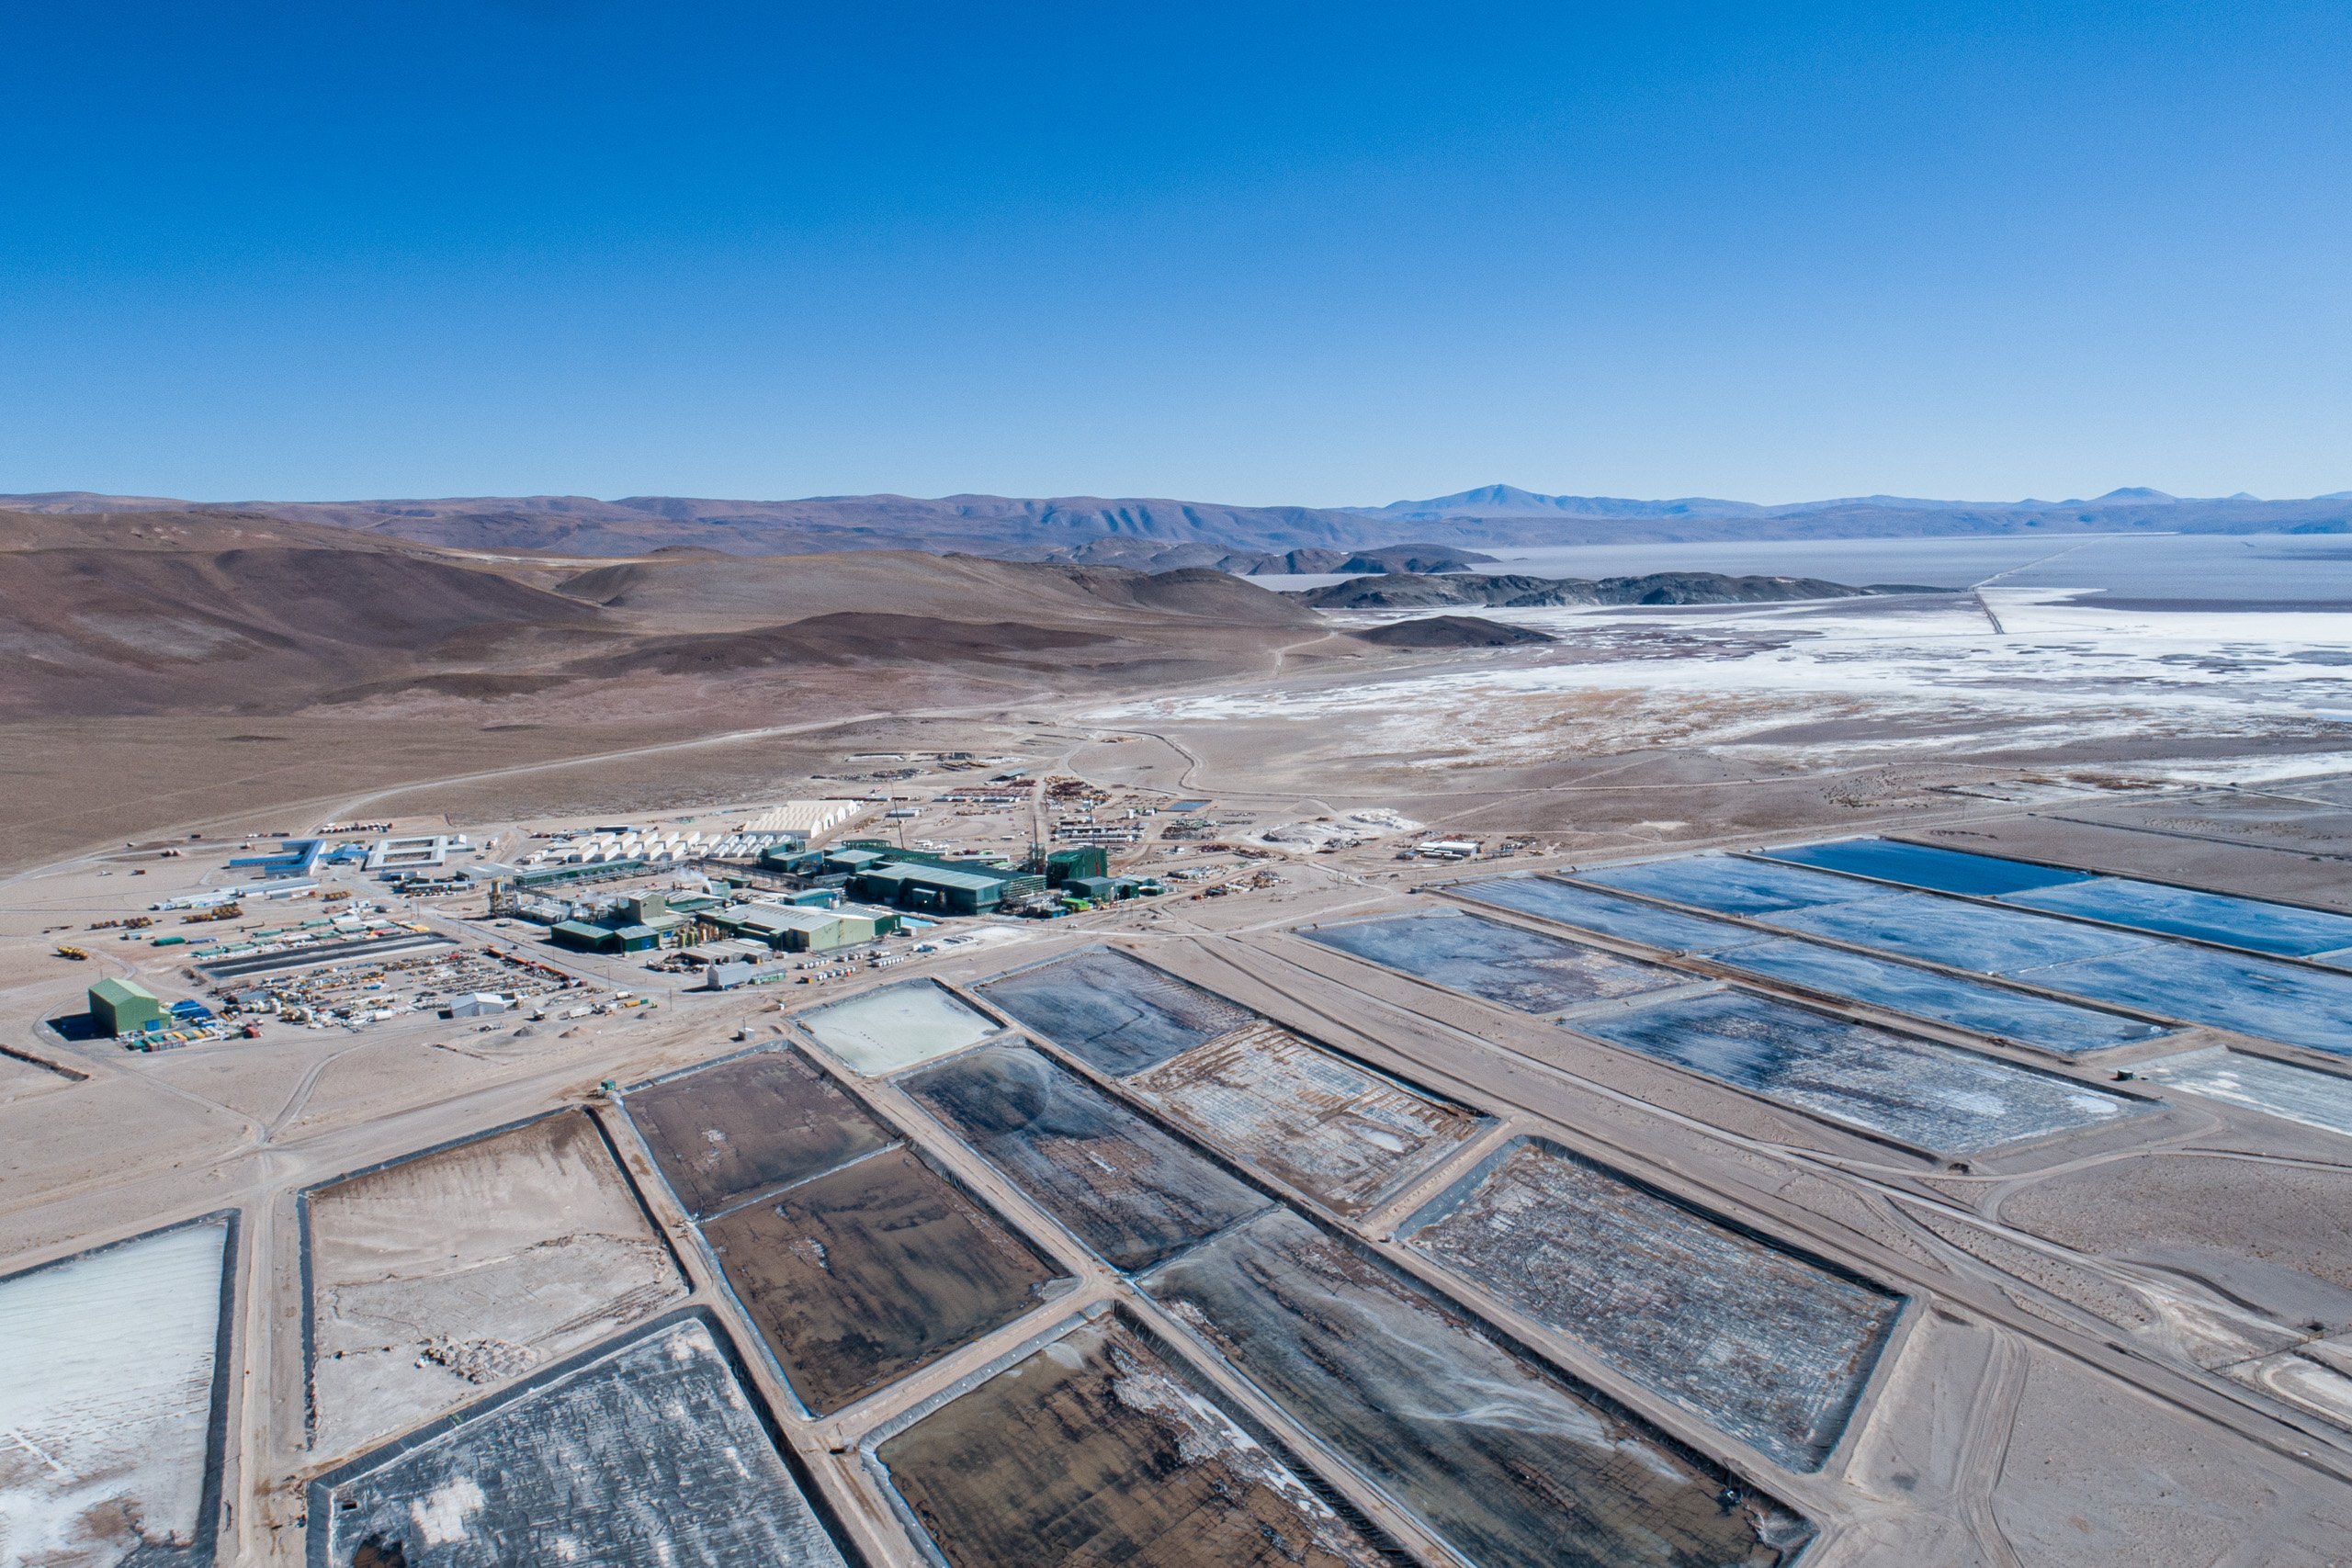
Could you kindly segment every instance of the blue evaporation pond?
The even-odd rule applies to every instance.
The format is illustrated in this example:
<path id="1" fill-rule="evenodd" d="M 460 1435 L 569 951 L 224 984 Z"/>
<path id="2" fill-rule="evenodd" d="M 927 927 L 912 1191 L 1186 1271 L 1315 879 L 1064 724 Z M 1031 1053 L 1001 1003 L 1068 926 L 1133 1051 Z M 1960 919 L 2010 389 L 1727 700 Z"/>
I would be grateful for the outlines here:
<path id="1" fill-rule="evenodd" d="M 1731 856 L 1709 855 L 1604 868 L 1574 874 L 1578 883 L 1627 891 L 1724 913 L 1755 914 L 1879 897 L 1883 889 L 1863 882 L 1822 872 Z"/>
<path id="2" fill-rule="evenodd" d="M 1959 969 L 1998 975 L 2017 974 L 2056 964 L 2125 953 L 2155 945 L 2150 939 L 2028 912 L 1962 902 L 1928 893 L 1897 893 L 1859 902 L 1770 913 L 1761 917 L 1766 923 L 1807 935 L 1818 936 Z"/>
<path id="3" fill-rule="evenodd" d="M 1348 922 L 1300 931 L 1307 940 L 1421 979 L 1523 1011 L 1541 1013 L 1676 987 L 1692 981 L 1690 975 L 1464 910 L 1445 908 Z"/>
<path id="4" fill-rule="evenodd" d="M 1722 991 L 1668 1000 L 1636 1010 L 1577 1021 L 1571 1027 L 1580 1032 L 1675 1065 L 1780 1103 L 1924 1151 L 1957 1155 L 2113 1122 L 2143 1109 L 2131 1100 L 2048 1072 L 1931 1043 L 1751 993 Z"/>
<path id="5" fill-rule="evenodd" d="M 2158 951 L 2086 960 L 2039 972 L 2031 977 L 2037 986 L 2339 1055 L 2352 1055 L 2352 975 L 2180 944 L 2164 943 Z"/>
<path id="6" fill-rule="evenodd" d="M 1465 884 L 1453 889 L 1462 896 L 1553 921 L 1676 953 L 1713 953 L 1774 939 L 1765 932 L 1544 877 L 1509 877 Z"/>
<path id="7" fill-rule="evenodd" d="M 1792 939 L 1779 939 L 1718 956 L 1718 961 L 1731 967 L 1814 991 L 2067 1056 L 2154 1038 L 2169 1032 L 2169 1027 L 1917 968 L 1908 964 Z"/>
<path id="8" fill-rule="evenodd" d="M 2024 892 L 2005 897 L 2004 901 L 2159 933 L 2192 937 L 2268 953 L 2303 957 L 2352 946 L 2352 917 L 2126 878 L 2100 878 L 2082 883 Z"/>
<path id="9" fill-rule="evenodd" d="M 1853 874 L 1933 891 L 1985 897 L 2092 880 L 2092 874 L 1939 848 L 1877 839 L 1863 839 L 1773 849 L 1759 852 L 1770 860 Z"/>

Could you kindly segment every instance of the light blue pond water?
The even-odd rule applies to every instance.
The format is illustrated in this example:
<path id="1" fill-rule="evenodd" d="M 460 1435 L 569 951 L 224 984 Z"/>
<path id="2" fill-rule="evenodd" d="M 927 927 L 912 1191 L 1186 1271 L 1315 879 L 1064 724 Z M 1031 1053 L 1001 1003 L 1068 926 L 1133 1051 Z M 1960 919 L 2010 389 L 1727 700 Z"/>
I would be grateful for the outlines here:
<path id="1" fill-rule="evenodd" d="M 1454 889 L 1463 896 L 1555 921 L 1674 953 L 1713 953 L 1774 939 L 1765 932 L 1543 877 L 1510 877 L 1466 884 Z"/>
<path id="2" fill-rule="evenodd" d="M 1813 1010 L 1744 992 L 1724 991 L 1663 1001 L 1638 1010 L 1577 1021 L 1578 1032 L 1680 1066 L 1796 1109 L 1926 1151 L 1959 1155 L 2110 1122 L 2143 1110 L 2137 1103 L 2055 1075 L 1832 1017 Z"/>
<path id="3" fill-rule="evenodd" d="M 2011 895 L 2002 901 L 2101 920 L 2142 931 L 2198 938 L 2269 953 L 2301 957 L 2352 946 L 2352 917 L 2125 878 L 2105 877 Z"/>
<path id="4" fill-rule="evenodd" d="M 1780 928 L 1986 975 L 2013 975 L 2057 964 L 2131 952 L 2154 946 L 2153 940 L 2023 911 L 1994 908 L 1926 893 L 1898 893 L 1856 902 L 1767 913 L 1758 918 Z"/>
<path id="5" fill-rule="evenodd" d="M 1719 855 L 1703 855 L 1691 858 L 1602 868 L 1575 874 L 1576 882 L 1656 897 L 1724 913 L 1756 914 L 1880 897 L 1884 890 L 1870 884 L 1826 873 L 1756 860 Z"/>
<path id="6" fill-rule="evenodd" d="M 1940 975 L 1899 963 L 1790 939 L 1782 939 L 1718 955 L 1718 962 L 1752 974 L 1798 986 L 1823 995 L 1860 1002 L 2067 1056 L 2153 1038 L 2166 1032 L 2165 1027 L 1989 985 Z"/>
<path id="7" fill-rule="evenodd" d="M 1686 974 L 1462 911 L 1446 909 L 1324 927 L 1301 932 L 1307 939 L 1365 960 L 1499 1005 L 1538 1013 L 1673 987 L 1691 979 Z"/>
<path id="8" fill-rule="evenodd" d="M 2166 943 L 2159 951 L 2084 960 L 2037 972 L 2031 977 L 2034 985 L 2340 1055 L 2352 1055 L 2352 976 L 2215 950 Z"/>
<path id="9" fill-rule="evenodd" d="M 1855 874 L 1935 891 L 1985 897 L 2092 880 L 2095 874 L 2046 866 L 1955 851 L 1877 839 L 1863 839 L 1787 847 L 1760 852 L 1770 860 Z"/>
<path id="10" fill-rule="evenodd" d="M 1254 1021 L 1255 1015 L 1225 998 L 1117 951 L 1091 948 L 978 985 L 978 993 L 1018 1022 L 1109 1075 L 1123 1077 L 1136 1073 Z"/>

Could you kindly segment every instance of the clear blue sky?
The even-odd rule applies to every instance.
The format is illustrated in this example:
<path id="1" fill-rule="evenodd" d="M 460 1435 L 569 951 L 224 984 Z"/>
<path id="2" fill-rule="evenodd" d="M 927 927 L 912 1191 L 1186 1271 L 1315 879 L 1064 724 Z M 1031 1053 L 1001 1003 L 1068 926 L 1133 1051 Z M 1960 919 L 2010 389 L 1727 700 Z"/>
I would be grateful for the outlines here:
<path id="1" fill-rule="evenodd" d="M 560 491 L 775 497 L 875 491 L 1168 495 L 1242 502 L 1375 502 L 1501 480 L 1555 491 L 1791 500 L 1854 492 L 2055 498 L 2143 482 L 2182 493 L 2298 495 L 2352 487 L 2352 10 L 2338 3 L 2067 6 L 710 5 L 520 1 L 35 5 L 0 8 L 0 491 L 74 488 L 232 500 Z"/>

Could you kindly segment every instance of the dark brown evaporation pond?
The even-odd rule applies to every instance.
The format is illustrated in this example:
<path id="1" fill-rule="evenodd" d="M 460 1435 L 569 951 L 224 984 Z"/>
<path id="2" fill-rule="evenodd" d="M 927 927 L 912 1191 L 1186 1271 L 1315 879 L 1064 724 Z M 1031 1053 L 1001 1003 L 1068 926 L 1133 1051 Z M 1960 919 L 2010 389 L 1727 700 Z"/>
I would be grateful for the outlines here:
<path id="1" fill-rule="evenodd" d="M 627 1097 L 627 1111 L 684 1208 L 698 1220 L 715 1214 L 752 1195 L 797 1182 L 889 1145 L 896 1135 L 796 1050 L 766 1051 L 658 1083 Z"/>
<path id="2" fill-rule="evenodd" d="M 900 1145 L 741 1205 L 703 1224 L 703 1231 L 733 1290 L 804 1404 L 820 1415 L 833 1412 L 986 1335 L 1035 1305 L 1058 1272 L 1047 1260 L 909 1149 Z"/>
<path id="3" fill-rule="evenodd" d="M 1106 1314 L 1070 1331 L 880 1442 L 874 1451 L 907 1507 L 953 1568 L 1014 1568 L 1122 1563 L 1145 1568 L 1371 1568 L 1391 1559 L 1352 1524 L 1338 1516 L 1284 1458 L 1247 1433 L 1196 1388 L 1182 1367 L 1118 1314 Z"/>

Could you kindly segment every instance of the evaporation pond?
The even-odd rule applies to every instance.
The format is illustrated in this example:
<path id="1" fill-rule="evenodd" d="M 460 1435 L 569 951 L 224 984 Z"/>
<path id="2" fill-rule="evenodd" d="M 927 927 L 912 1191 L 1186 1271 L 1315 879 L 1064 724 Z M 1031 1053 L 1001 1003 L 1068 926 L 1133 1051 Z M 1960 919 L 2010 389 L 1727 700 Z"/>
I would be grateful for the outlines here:
<path id="1" fill-rule="evenodd" d="M 1281 1179 L 1342 1214 L 1366 1212 L 1441 1162 L 1488 1124 L 1484 1115 L 1402 1084 L 1333 1055 L 1269 1022 L 1202 1046 L 1128 1081 L 1131 1091 L 1257 1172 Z"/>
<path id="2" fill-rule="evenodd" d="M 796 1021 L 856 1071 L 867 1075 L 888 1074 L 968 1046 L 998 1032 L 998 1025 L 931 981 L 916 981 L 886 987 L 797 1016 Z"/>
<path id="3" fill-rule="evenodd" d="M 1430 1290 L 1286 1210 L 1276 1210 L 1207 1242 L 1151 1275 L 1146 1289 L 1182 1315 L 1266 1394 L 1473 1563 L 1600 1568 L 1736 1564 L 1754 1568 L 1787 1562 L 1811 1532 L 1804 1521 L 1767 1497 L 1743 1490 L 1728 1507 L 1717 1501 L 1732 1479 L 1625 1414 L 1599 1404 Z"/>
<path id="4" fill-rule="evenodd" d="M 1945 975 L 1891 960 L 1784 937 L 1717 956 L 1722 964 L 1827 996 L 1861 1003 L 2065 1055 L 2150 1039 L 2168 1032 L 2165 1027 L 1982 982 Z"/>
<path id="5" fill-rule="evenodd" d="M 1962 1154 L 2113 1122 L 2143 1109 L 2132 1100 L 2054 1075 L 1745 992 L 1725 991 L 1672 999 L 1633 1012 L 1577 1021 L 1577 1031 L 1676 1065 L 1766 1098 L 1928 1152 Z"/>
<path id="6" fill-rule="evenodd" d="M 1022 1187 L 1032 1198 L 1114 1267 L 1131 1271 L 1146 1269 L 1225 1226 L 1267 1206 L 1271 1201 L 1168 1133 L 1027 1044 L 988 1045 L 911 1076 L 902 1086 Z"/>
<path id="7" fill-rule="evenodd" d="M 615 1348 L 567 1365 L 503 1398 L 325 1477 L 312 1488 L 311 1529 L 329 1531 L 324 1559 L 334 1568 L 502 1568 L 575 1562 L 606 1568 L 843 1568 L 843 1559 L 752 1404 L 734 1365 L 698 1316 L 656 1326 Z"/>
<path id="8" fill-rule="evenodd" d="M 1575 881 L 1731 914 L 1756 914 L 1877 897 L 1885 889 L 1865 881 L 1798 867 L 1726 855 L 1704 855 L 1575 872 Z"/>
<path id="9" fill-rule="evenodd" d="M 1058 1276 L 1053 1266 L 903 1145 L 735 1209 L 702 1227 L 735 1292 L 807 1407 L 827 1415 L 1014 1319 L 1042 1300 L 1041 1288 Z"/>
<path id="10" fill-rule="evenodd" d="M 2014 896 L 2004 901 L 2163 934 L 2189 937 L 2272 954 L 2305 957 L 2352 946 L 2352 917 L 2269 902 L 2123 878 L 2106 877 Z"/>
<path id="11" fill-rule="evenodd" d="M 2075 995 L 2335 1055 L 2352 1055 L 2352 975 L 2183 944 L 2163 943 L 2144 952 L 2072 964 L 2035 973 L 2033 983 Z"/>
<path id="12" fill-rule="evenodd" d="M 1452 890 L 1462 896 L 1574 927 L 1674 953 L 1713 953 L 1771 939 L 1767 932 L 1544 877 L 1509 877 L 1461 885 Z"/>
<path id="13" fill-rule="evenodd" d="M 1625 958 L 1542 932 L 1451 909 L 1324 926 L 1299 932 L 1310 940 L 1370 962 L 1487 1000 L 1532 1013 L 1546 1013 L 1584 1003 L 1608 1000 L 1689 983 L 1691 977 L 1645 962 Z"/>
<path id="14" fill-rule="evenodd" d="M 2250 1108 L 2293 1122 L 2352 1137 L 2352 1079 L 2221 1047 L 2212 1047 L 2138 1064 L 2133 1069 L 2139 1077 L 2211 1099 Z"/>
<path id="15" fill-rule="evenodd" d="M 1028 1029 L 1110 1076 L 1126 1077 L 1253 1021 L 1255 1015 L 1219 996 L 1124 953 L 1106 949 L 1090 949 L 1005 976 L 976 987 L 987 1000 Z"/>
<path id="16" fill-rule="evenodd" d="M 1815 1471 L 1836 1445 L 1903 1303 L 1902 1298 L 1745 1234 L 1555 1145 L 1521 1139 L 1499 1151 L 1404 1227 L 1408 1245 L 1450 1266 L 1538 1322 L 1582 1341 L 1619 1370 L 1794 1470 Z"/>
<path id="17" fill-rule="evenodd" d="M 895 1141 L 893 1134 L 797 1050 L 766 1051 L 668 1079 L 628 1095 L 625 1107 L 688 1213 L 700 1219 L 752 1196 L 830 1169 Z"/>
<path id="18" fill-rule="evenodd" d="M 308 1199 L 317 1449 L 343 1452 L 402 1428 L 648 1318 L 686 1294 L 685 1283 L 591 1117 L 574 1109 L 314 1189 Z"/>
<path id="19" fill-rule="evenodd" d="M 1770 860 L 1829 870 L 1933 891 L 1980 897 L 1990 897 L 2090 880 L 2095 874 L 1896 840 L 1864 839 L 1778 848 L 1761 852 Z"/>
<path id="20" fill-rule="evenodd" d="M 158 1233 L 0 1280 L 0 1562 L 87 1565 L 135 1564 L 189 1568 L 212 1562 L 213 1522 L 205 1507 L 229 1224 L 212 1220 Z"/>
<path id="21" fill-rule="evenodd" d="M 1793 931 L 1972 972 L 1997 975 L 2018 975 L 2062 963 L 2152 947 L 2150 939 L 2032 913 L 1962 902 L 1943 896 L 1923 893 L 1896 893 L 1867 900 L 1773 913 L 1761 917 L 1766 922 Z"/>
<path id="22" fill-rule="evenodd" d="M 1144 1568 L 1373 1568 L 1392 1559 L 1336 1515 L 1283 1460 L 1247 1433 L 1194 1386 L 1189 1374 L 1114 1314 L 1075 1328 L 876 1446 L 876 1455 L 901 1498 L 953 1568 L 1050 1568 L 1054 1565 L 1136 1564 Z"/>

